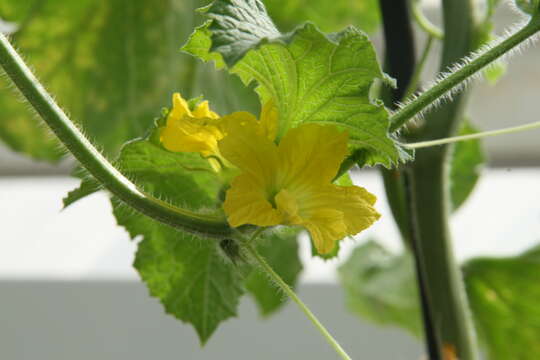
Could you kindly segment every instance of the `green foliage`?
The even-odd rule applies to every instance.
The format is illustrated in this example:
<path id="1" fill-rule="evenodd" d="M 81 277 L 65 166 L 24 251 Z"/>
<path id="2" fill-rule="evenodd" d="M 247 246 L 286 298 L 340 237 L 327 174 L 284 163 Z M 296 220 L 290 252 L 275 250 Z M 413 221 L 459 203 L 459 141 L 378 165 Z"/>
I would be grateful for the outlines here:
<path id="1" fill-rule="evenodd" d="M 221 255 L 217 240 L 201 239 L 168 227 L 137 213 L 113 200 L 115 215 L 119 224 L 125 227 L 133 238 L 140 236 L 144 237 L 139 244 L 134 265 L 149 288 L 151 295 L 159 298 L 167 312 L 186 322 L 191 323 L 196 329 L 202 343 L 205 343 L 221 321 L 236 315 L 236 308 L 243 291 L 241 284 L 242 276 L 238 269 Z M 198 209 L 215 207 L 220 185 L 206 160 L 193 153 L 170 153 L 146 140 L 139 140 L 127 144 L 122 150 L 118 163 L 123 172 L 147 191 L 176 205 Z"/>
<path id="2" fill-rule="evenodd" d="M 354 313 L 364 318 L 379 324 L 396 325 L 420 337 L 422 329 L 417 291 L 412 259 L 407 255 L 397 256 L 389 252 L 380 245 L 372 240 L 356 248 L 347 262 L 340 267 L 339 272 L 341 283 L 345 290 L 347 306 Z"/>
<path id="3" fill-rule="evenodd" d="M 0 4 L 0 15 L 6 20 L 20 23 L 20 29 L 12 36 L 12 41 L 25 56 L 48 89 L 75 120 L 81 124 L 90 139 L 95 139 L 106 154 L 115 155 L 125 141 L 141 135 L 150 126 L 158 108 L 170 105 L 170 96 L 175 91 L 181 91 L 185 97 L 193 97 L 203 92 L 210 98 L 215 109 L 226 112 L 236 109 L 257 109 L 251 90 L 243 87 L 238 80 L 223 73 L 219 74 L 179 51 L 179 47 L 199 21 L 194 15 L 194 8 L 207 4 L 209 1 L 159 0 L 153 1 L 151 7 L 145 0 L 89 0 L 67 1 L 63 0 L 31 1 L 3 0 Z M 30 114 L 28 110 L 4 84 L 3 78 L 0 93 L 0 106 L 3 112 L 0 121 L 0 138 L 13 149 L 40 160 L 57 161 L 60 156 L 59 147 Z"/>
<path id="4" fill-rule="evenodd" d="M 244 284 L 257 302 L 262 314 L 267 315 L 277 310 L 283 302 L 283 296 L 265 276 L 243 265 L 243 254 L 235 254 L 234 259 L 218 241 L 200 238 L 168 227 L 137 213 L 113 199 L 114 212 L 119 225 L 124 226 L 132 238 L 143 236 L 138 248 L 134 265 L 149 288 L 151 295 L 159 298 L 167 312 L 181 320 L 193 324 L 203 345 L 222 321 L 235 316 L 240 296 L 244 293 Z M 151 141 L 155 136 L 151 133 L 148 138 L 130 142 L 123 147 L 116 165 L 132 180 L 146 191 L 175 205 L 202 211 L 222 211 L 217 207 L 222 184 L 206 160 L 196 153 L 171 153 Z M 291 287 L 295 285 L 301 266 L 297 254 L 296 231 L 274 233 L 263 237 L 260 252 Z"/>
<path id="5" fill-rule="evenodd" d="M 540 336 L 540 310 L 537 305 L 540 301 L 540 289 L 537 285 L 540 271 L 540 246 L 519 256 L 504 258 L 479 258 L 470 261 L 463 266 L 463 272 L 466 288 L 479 336 L 490 359 L 497 360 L 509 359 L 524 360 L 535 360 L 540 350 L 538 340 Z M 340 269 L 341 282 L 346 292 L 347 305 L 352 312 L 376 323 L 396 325 L 417 335 L 421 335 L 421 327 L 413 265 L 409 255 L 394 256 L 374 242 L 369 242 L 355 249 L 352 256 Z M 507 337 L 512 334 L 511 342 Z"/>
<path id="6" fill-rule="evenodd" d="M 336 0 L 332 1 L 324 0 L 274 0 L 265 2 L 268 12 L 275 23 L 282 32 L 287 32 L 292 30 L 299 23 L 306 21 L 310 21 L 314 23 L 324 31 L 329 32 L 335 31 L 353 23 L 365 32 L 374 32 L 379 25 L 380 19 L 378 4 L 378 0 L 364 0 L 360 1 L 350 0 Z"/>
<path id="7" fill-rule="evenodd" d="M 224 62 L 232 73 L 237 74 L 246 85 L 257 82 L 256 90 L 263 104 L 272 98 L 277 104 L 280 116 L 278 131 L 278 138 L 290 128 L 306 122 L 316 122 L 336 125 L 348 131 L 354 149 L 366 149 L 366 165 L 381 163 L 388 167 L 409 156 L 400 150 L 388 135 L 388 114 L 382 103 L 370 101 L 369 92 L 373 81 L 386 79 L 380 68 L 373 46 L 365 34 L 351 26 L 342 32 L 325 35 L 313 25 L 308 23 L 285 35 L 279 33 L 266 12 L 261 2 L 257 1 L 246 2 L 218 0 L 206 10 L 205 15 L 212 20 L 196 31 L 183 49 L 206 61 L 218 59 L 218 67 Z"/>
<path id="8" fill-rule="evenodd" d="M 537 359 L 540 352 L 540 309 L 538 305 L 540 301 L 540 288 L 538 284 L 538 275 L 540 271 L 540 249 L 538 247 L 517 257 L 499 258 L 481 258 L 470 261 L 464 267 L 467 289 L 480 337 L 487 351 L 487 358 L 494 360 L 512 359 L 519 360 L 530 360 Z"/>
<path id="9" fill-rule="evenodd" d="M 481 170 L 485 162 L 485 155 L 480 140 L 470 140 L 457 143 L 454 147 L 452 157 L 450 164 L 450 186 L 451 204 L 452 210 L 456 210 L 462 205 L 472 192 L 479 178 Z M 459 131 L 459 135 L 467 135 L 477 133 L 477 129 L 466 120 Z"/>
<path id="10" fill-rule="evenodd" d="M 515 0 L 516 6 L 524 12 L 531 15 L 538 14 L 540 11 L 540 0 Z"/>
<path id="11" fill-rule="evenodd" d="M 102 189 L 104 187 L 97 180 L 87 173 L 86 175 L 83 175 L 83 179 L 80 185 L 75 189 L 69 192 L 63 199 L 63 204 L 64 208 L 69 206 L 81 199 Z"/>
<path id="12" fill-rule="evenodd" d="M 288 230 L 264 236 L 257 250 L 267 261 L 270 265 L 287 284 L 293 288 L 295 287 L 298 276 L 302 268 L 298 255 L 298 244 L 296 240 L 299 230 Z M 276 285 L 272 283 L 266 274 L 255 270 L 246 279 L 246 289 L 254 298 L 262 316 L 269 316 L 281 307 L 285 302 L 286 297 L 281 291 L 277 290 Z"/>

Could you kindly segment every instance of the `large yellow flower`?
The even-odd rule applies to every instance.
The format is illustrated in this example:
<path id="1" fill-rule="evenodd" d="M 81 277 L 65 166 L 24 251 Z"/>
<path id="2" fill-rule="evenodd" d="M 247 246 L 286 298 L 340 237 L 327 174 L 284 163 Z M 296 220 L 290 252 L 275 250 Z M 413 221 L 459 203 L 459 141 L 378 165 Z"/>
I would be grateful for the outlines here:
<path id="1" fill-rule="evenodd" d="M 333 250 L 337 241 L 349 235 L 354 235 L 367 228 L 381 216 L 373 207 L 376 200 L 375 196 L 359 186 L 336 186 L 332 181 L 348 151 L 347 147 L 348 135 L 334 127 L 315 124 L 305 124 L 289 131 L 277 146 L 261 129 L 261 124 L 255 121 L 229 122 L 227 127 L 228 133 L 219 143 L 219 150 L 226 159 L 241 170 L 241 174 L 235 178 L 226 194 L 224 208 L 230 224 L 235 227 L 246 224 L 262 226 L 271 226 L 280 224 L 304 226 L 309 232 L 317 251 L 322 254 L 327 254 Z"/>

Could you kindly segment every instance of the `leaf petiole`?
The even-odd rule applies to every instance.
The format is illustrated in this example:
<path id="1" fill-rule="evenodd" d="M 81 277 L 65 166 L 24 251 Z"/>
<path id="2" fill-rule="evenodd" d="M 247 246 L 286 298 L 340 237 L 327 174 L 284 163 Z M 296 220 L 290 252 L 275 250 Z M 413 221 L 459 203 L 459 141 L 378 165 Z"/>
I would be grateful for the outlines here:
<path id="1" fill-rule="evenodd" d="M 255 249 L 252 244 L 246 244 L 244 247 L 251 257 L 256 263 L 272 280 L 281 290 L 295 302 L 332 347 L 343 360 L 351 360 L 351 358 L 318 319 L 298 296 L 283 279 L 279 276 L 259 253 Z"/>
<path id="2" fill-rule="evenodd" d="M 410 149 L 416 149 L 447 144 L 476 139 L 494 136 L 514 133 L 526 131 L 540 128 L 540 121 L 532 123 L 518 126 L 495 130 L 482 132 L 474 134 L 465 135 L 445 138 L 436 140 L 425 141 L 407 144 L 402 142 L 400 145 L 405 148 Z"/>
<path id="3" fill-rule="evenodd" d="M 511 51 L 540 31 L 540 15 L 534 17 L 523 27 L 493 47 L 487 47 L 482 51 L 472 56 L 472 59 L 455 67 L 455 69 L 413 100 L 404 105 L 390 117 L 390 132 L 394 132 L 398 130 L 411 119 L 440 100 L 440 99 L 490 64 Z"/>

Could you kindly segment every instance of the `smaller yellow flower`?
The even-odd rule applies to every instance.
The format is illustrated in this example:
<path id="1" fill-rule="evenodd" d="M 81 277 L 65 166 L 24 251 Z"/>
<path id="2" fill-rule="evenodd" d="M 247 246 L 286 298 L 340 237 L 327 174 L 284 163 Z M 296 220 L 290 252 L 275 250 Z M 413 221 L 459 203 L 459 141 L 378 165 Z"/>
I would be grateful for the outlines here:
<path id="1" fill-rule="evenodd" d="M 223 138 L 223 134 L 219 127 L 219 115 L 209 109 L 208 101 L 202 101 L 192 112 L 189 108 L 187 101 L 178 93 L 173 94 L 173 107 L 167 118 L 166 126 L 162 131 L 160 135 L 162 144 L 167 150 L 175 152 L 199 152 L 205 157 L 219 154 L 217 142 Z"/>
<path id="2" fill-rule="evenodd" d="M 270 140 L 260 123 L 249 121 L 244 122 L 232 122 L 228 124 L 228 134 L 219 143 L 220 153 L 231 163 L 240 169 L 241 174 L 235 178 L 226 194 L 224 208 L 231 226 L 237 227 L 246 224 L 262 226 L 272 226 L 280 224 L 304 226 L 309 232 L 317 251 L 322 254 L 330 253 L 334 248 L 337 241 L 347 236 L 356 234 L 372 225 L 380 216 L 373 207 L 376 200 L 375 196 L 359 186 L 338 186 L 331 183 L 347 153 L 348 135 L 334 127 L 315 124 L 305 124 L 289 131 L 282 139 L 279 145 Z"/>
<path id="3" fill-rule="evenodd" d="M 260 122 L 251 114 L 247 112 L 237 112 L 221 117 L 210 109 L 207 101 L 203 101 L 191 112 L 187 102 L 179 93 L 174 93 L 173 98 L 173 107 L 168 115 L 165 128 L 161 131 L 160 138 L 162 144 L 167 150 L 175 152 L 197 152 L 206 157 L 215 157 L 222 158 L 217 144 L 228 132 L 229 124 L 243 124 L 247 122 L 255 124 L 261 134 L 271 140 L 275 138 L 277 130 L 277 112 L 275 104 L 271 101 L 264 105 L 261 114 Z"/>

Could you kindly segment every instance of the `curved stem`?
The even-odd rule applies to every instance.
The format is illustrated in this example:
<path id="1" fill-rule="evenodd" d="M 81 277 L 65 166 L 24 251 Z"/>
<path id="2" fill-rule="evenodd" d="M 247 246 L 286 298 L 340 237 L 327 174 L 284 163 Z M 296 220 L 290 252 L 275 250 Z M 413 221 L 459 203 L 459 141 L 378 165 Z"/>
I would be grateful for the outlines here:
<path id="1" fill-rule="evenodd" d="M 351 358 L 311 311 L 288 285 L 272 268 L 266 261 L 256 250 L 250 243 L 244 246 L 247 251 L 264 272 L 276 283 L 278 287 L 296 303 L 308 318 L 342 359 L 347 360 L 351 360 Z"/>
<path id="2" fill-rule="evenodd" d="M 405 92 L 404 98 L 407 98 L 414 94 L 414 92 L 418 89 L 422 72 L 424 68 L 432 48 L 434 38 L 431 36 L 429 36 L 425 44 L 420 60 L 419 60 L 411 79 L 406 91 Z"/>
<path id="3" fill-rule="evenodd" d="M 221 238 L 230 234 L 231 230 L 224 218 L 200 214 L 173 206 L 140 190 L 114 167 L 90 142 L 55 102 L 32 73 L 4 35 L 0 33 L 0 64 L 6 73 L 24 96 L 64 145 L 87 170 L 112 193 L 128 205 L 146 215 L 165 224 L 193 233 L 209 237 Z"/>
<path id="4" fill-rule="evenodd" d="M 540 128 L 540 121 L 532 123 L 518 126 L 495 130 L 482 132 L 474 134 L 450 137 L 436 140 L 418 142 L 409 144 L 401 143 L 400 145 L 405 148 L 412 149 L 416 149 L 429 147 L 470 140 L 494 136 L 514 133 L 526 131 Z"/>
<path id="5" fill-rule="evenodd" d="M 421 0 L 413 0 L 411 5 L 414 18 L 419 27 L 427 33 L 431 37 L 441 40 L 444 38 L 444 32 L 431 22 L 424 14 L 421 7 Z"/>
<path id="6" fill-rule="evenodd" d="M 475 74 L 494 61 L 498 59 L 540 31 L 540 17 L 532 19 L 529 23 L 497 45 L 486 50 L 474 56 L 472 60 L 463 65 L 457 70 L 446 76 L 432 87 L 420 95 L 414 100 L 408 103 L 392 115 L 390 119 L 391 124 L 390 131 L 393 132 L 397 130 L 409 120 L 428 107 L 439 100 L 444 95 L 458 86 Z"/>

